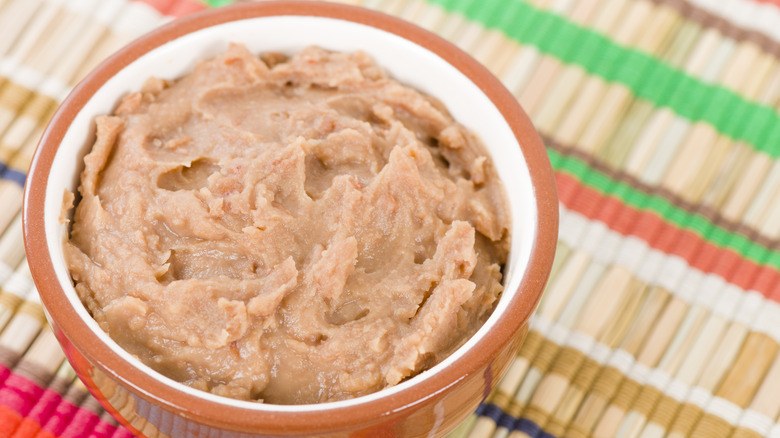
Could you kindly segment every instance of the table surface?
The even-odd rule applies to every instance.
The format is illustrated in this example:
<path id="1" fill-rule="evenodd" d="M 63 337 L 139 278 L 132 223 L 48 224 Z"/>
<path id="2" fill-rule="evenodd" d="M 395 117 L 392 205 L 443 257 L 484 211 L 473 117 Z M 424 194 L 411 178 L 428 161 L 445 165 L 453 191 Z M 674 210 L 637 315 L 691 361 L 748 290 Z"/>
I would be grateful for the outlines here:
<path id="1" fill-rule="evenodd" d="M 350 0 L 344 1 L 400 16 L 446 37 L 486 65 L 514 93 L 543 136 L 554 169 L 560 198 L 560 237 L 553 272 L 528 337 L 497 389 L 451 437 L 763 437 L 780 438 L 780 163 L 780 5 L 770 0 Z M 177 16 L 225 4 L 231 0 L 0 0 L 0 437 L 129 437 L 130 433 L 102 410 L 76 377 L 49 330 L 23 258 L 20 210 L 25 175 L 41 130 L 69 89 L 99 61 L 132 38 Z"/>

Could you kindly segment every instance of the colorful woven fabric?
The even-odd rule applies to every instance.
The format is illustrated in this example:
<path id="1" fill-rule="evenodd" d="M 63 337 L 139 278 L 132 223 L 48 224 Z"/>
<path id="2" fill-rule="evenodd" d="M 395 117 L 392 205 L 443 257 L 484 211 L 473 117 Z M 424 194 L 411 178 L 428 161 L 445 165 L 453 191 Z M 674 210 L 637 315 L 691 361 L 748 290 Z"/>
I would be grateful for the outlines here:
<path id="1" fill-rule="evenodd" d="M 780 1 L 761 0 L 351 0 L 355 4 L 402 17 L 446 37 L 485 64 L 515 94 L 542 134 L 557 178 L 561 211 L 560 239 L 553 272 L 529 334 L 507 374 L 477 411 L 451 435 L 455 437 L 763 437 L 780 438 L 780 101 Z M 232 2 L 228 0 L 188 0 L 106 1 L 0 0 L 0 191 L 0 300 L 0 437 L 129 436 L 86 393 L 48 336 L 22 254 L 19 212 L 24 175 L 43 126 L 66 93 L 95 63 L 129 40 L 173 17 Z"/>

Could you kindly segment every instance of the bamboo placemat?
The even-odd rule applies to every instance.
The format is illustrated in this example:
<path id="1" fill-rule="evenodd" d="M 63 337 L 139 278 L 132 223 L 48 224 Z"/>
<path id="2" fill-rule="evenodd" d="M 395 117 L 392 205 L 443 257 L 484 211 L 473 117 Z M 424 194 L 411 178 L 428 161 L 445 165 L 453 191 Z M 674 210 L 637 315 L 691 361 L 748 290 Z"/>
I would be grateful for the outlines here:
<path id="1" fill-rule="evenodd" d="M 557 178 L 561 215 L 560 240 L 552 276 L 528 337 L 506 375 L 480 408 L 453 433 L 452 437 L 643 437 L 780 438 L 780 116 L 780 2 L 744 0 L 344 0 L 405 18 L 448 38 L 483 62 L 513 91 L 544 137 Z M 68 89 L 96 63 L 125 42 L 173 17 L 231 1 L 159 0 L 0 0 L 0 231 L 0 437 L 128 437 L 96 403 L 71 370 L 46 325 L 23 255 L 19 214 L 24 176 L 42 128 Z"/>

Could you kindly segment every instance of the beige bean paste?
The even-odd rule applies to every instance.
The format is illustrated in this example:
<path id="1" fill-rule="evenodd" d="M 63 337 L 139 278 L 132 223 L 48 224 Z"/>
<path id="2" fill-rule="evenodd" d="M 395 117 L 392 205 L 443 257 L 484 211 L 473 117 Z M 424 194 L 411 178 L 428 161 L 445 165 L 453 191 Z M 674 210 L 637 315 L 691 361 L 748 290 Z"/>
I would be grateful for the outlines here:
<path id="1" fill-rule="evenodd" d="M 77 292 L 99 325 L 120 345 L 160 373 L 198 389 L 233 398 L 283 404 L 316 403 L 357 397 L 391 386 L 437 363 L 465 342 L 488 317 L 502 292 L 501 269 L 507 258 L 509 213 L 503 188 L 481 143 L 435 100 L 392 79 L 364 53 L 335 53 L 311 46 L 289 58 L 276 54 L 252 55 L 242 45 L 233 45 L 222 55 L 198 64 L 189 75 L 174 81 L 149 78 L 141 91 L 124 96 L 112 115 L 97 117 L 96 141 L 85 162 L 65 255 Z"/>

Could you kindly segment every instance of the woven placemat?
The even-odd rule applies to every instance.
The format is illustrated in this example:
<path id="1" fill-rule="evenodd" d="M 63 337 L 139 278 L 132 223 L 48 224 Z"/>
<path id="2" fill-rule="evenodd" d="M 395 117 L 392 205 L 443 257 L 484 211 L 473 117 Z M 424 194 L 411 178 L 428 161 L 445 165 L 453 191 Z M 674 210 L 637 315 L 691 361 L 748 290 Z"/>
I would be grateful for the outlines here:
<path id="1" fill-rule="evenodd" d="M 479 409 L 453 433 L 452 437 L 687 437 L 780 438 L 780 244 L 780 9 L 774 1 L 734 0 L 354 0 L 349 2 L 403 17 L 453 41 L 491 69 L 517 97 L 543 135 L 557 179 L 561 214 L 560 243 L 549 284 L 528 336 L 506 376 Z M 99 60 L 134 37 L 175 16 L 231 1 L 159 0 L 0 0 L 0 231 L 0 365 L 0 437 L 65 436 L 129 436 L 94 401 L 74 375 L 47 327 L 23 258 L 19 213 L 25 172 L 43 126 L 69 88 Z"/>

